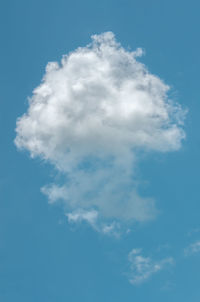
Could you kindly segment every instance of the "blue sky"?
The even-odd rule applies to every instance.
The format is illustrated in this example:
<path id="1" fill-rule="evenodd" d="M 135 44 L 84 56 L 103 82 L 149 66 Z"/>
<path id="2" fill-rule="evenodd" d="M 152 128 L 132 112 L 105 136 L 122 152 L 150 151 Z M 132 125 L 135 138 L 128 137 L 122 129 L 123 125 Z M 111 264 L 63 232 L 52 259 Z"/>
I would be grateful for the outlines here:
<path id="1" fill-rule="evenodd" d="M 1 104 L 0 116 L 1 130 L 1 163 L 0 188 L 1 192 L 0 213 L 0 300 L 5 302 L 16 301 L 73 301 L 102 301 L 187 301 L 196 302 L 200 300 L 199 283 L 200 248 L 199 197 L 199 115 L 199 57 L 200 43 L 198 38 L 200 25 L 199 16 L 200 4 L 196 1 L 100 1 L 22 1 L 2 1 L 0 10 L 1 52 L 0 94 Z M 131 222 L 127 221 L 127 216 L 117 214 L 106 207 L 108 203 L 100 208 L 90 200 L 87 209 L 83 208 L 81 196 L 85 191 L 83 177 L 72 169 L 57 171 L 57 166 L 63 164 L 58 159 L 61 153 L 52 152 L 44 162 L 40 151 L 35 158 L 30 158 L 31 147 L 20 153 L 14 143 L 17 118 L 27 112 L 28 104 L 27 97 L 32 97 L 32 91 L 40 84 L 48 62 L 60 61 L 63 55 L 90 44 L 92 34 L 98 35 L 112 30 L 117 40 L 128 53 L 140 47 L 145 50 L 145 55 L 136 58 L 137 64 L 143 63 L 151 74 L 155 75 L 171 88 L 168 94 L 169 98 L 181 105 L 181 110 L 188 109 L 183 127 L 186 135 L 179 147 L 173 149 L 171 143 L 178 143 L 180 132 L 173 139 L 164 141 L 167 147 L 164 153 L 157 149 L 163 148 L 162 136 L 158 138 L 159 146 L 152 141 L 143 148 L 141 141 L 135 138 L 140 150 L 134 153 L 136 161 L 128 160 L 119 165 L 111 164 L 112 170 L 108 169 L 110 156 L 102 158 L 100 162 L 102 175 L 111 179 L 115 174 L 117 190 L 117 196 L 122 196 L 134 186 L 133 200 L 145 203 L 150 197 L 156 205 L 149 208 L 158 212 L 149 220 L 141 210 L 137 217 L 132 211 Z M 49 204 L 50 194 L 46 190 L 47 196 L 41 192 L 41 188 L 48 188 L 53 184 L 67 188 L 69 175 L 81 184 L 76 191 L 82 192 L 76 198 L 76 206 L 69 207 L 66 200 Z M 85 161 L 75 161 L 75 171 L 81 162 L 83 173 L 87 173 L 90 163 L 94 168 L 94 161 L 89 158 Z M 110 146 L 105 142 L 106 132 L 99 136 L 101 154 L 111 154 L 104 150 Z M 82 159 L 84 143 L 70 145 L 76 152 L 80 151 L 75 159 Z M 93 148 L 97 141 L 85 136 L 89 152 Z M 125 171 L 133 176 L 123 184 L 120 172 Z M 117 146 L 117 160 L 125 151 Z M 124 143 L 123 136 L 118 139 L 113 139 L 113 143 Z M 70 189 L 70 199 L 75 198 L 73 185 Z M 111 225 L 114 231 L 109 234 L 104 230 Z M 24 124 L 22 134 L 32 128 Z M 129 282 L 139 276 L 143 278 L 138 282 Z M 98 190 L 93 186 L 93 198 Z M 128 139 L 125 143 L 129 147 L 132 141 Z M 119 128 L 125 125 L 119 122 Z M 105 197 L 111 199 L 111 193 Z M 52 145 L 47 145 L 47 152 Z M 129 170 L 124 168 L 127 163 Z M 52 77 L 51 83 L 56 83 Z M 33 136 L 29 134 L 30 142 Z M 95 215 L 99 215 L 98 222 Z M 116 79 L 114 74 L 111 79 Z"/>

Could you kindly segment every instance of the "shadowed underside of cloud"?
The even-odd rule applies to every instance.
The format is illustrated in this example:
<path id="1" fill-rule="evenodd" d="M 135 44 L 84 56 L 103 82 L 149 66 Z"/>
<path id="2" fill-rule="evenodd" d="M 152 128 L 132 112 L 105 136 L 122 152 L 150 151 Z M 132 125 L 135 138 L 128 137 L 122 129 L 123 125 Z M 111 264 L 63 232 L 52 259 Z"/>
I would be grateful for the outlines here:
<path id="1" fill-rule="evenodd" d="M 155 216 L 156 211 L 153 199 L 141 197 L 138 193 L 136 184 L 137 176 L 134 168 L 139 158 L 139 150 L 148 151 L 152 150 L 164 152 L 180 149 L 181 142 L 185 135 L 182 129 L 184 113 L 180 106 L 168 99 L 167 94 L 169 87 L 158 77 L 150 73 L 144 65 L 136 59 L 142 55 L 142 50 L 138 49 L 134 52 L 125 50 L 116 40 L 112 31 L 92 36 L 92 42 L 85 47 L 81 47 L 63 57 L 60 64 L 53 62 L 48 63 L 42 83 L 33 91 L 33 95 L 29 102 L 28 112 L 18 119 L 16 131 L 17 135 L 15 141 L 18 148 L 28 150 L 33 158 L 38 156 L 54 165 L 58 171 L 64 175 L 65 181 L 61 184 L 51 184 L 41 190 L 48 196 L 50 204 L 61 200 L 65 209 L 69 222 L 77 222 L 86 221 L 96 228 L 111 230 L 113 223 L 135 221 L 145 221 L 151 219 Z M 107 224 L 101 223 L 107 220 Z"/>

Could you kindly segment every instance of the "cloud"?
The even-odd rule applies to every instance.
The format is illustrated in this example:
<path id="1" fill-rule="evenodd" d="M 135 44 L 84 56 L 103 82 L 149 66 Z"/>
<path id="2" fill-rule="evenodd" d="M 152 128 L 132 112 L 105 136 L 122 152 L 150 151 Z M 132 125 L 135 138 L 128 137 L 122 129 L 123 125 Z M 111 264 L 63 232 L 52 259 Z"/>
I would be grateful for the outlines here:
<path id="1" fill-rule="evenodd" d="M 174 262 L 173 258 L 169 257 L 170 258 L 165 258 L 161 260 L 153 260 L 149 257 L 145 257 L 141 255 L 141 249 L 134 249 L 128 254 L 128 259 L 130 263 L 130 267 L 131 271 L 129 280 L 131 284 L 136 285 L 140 284 L 147 280 L 148 279 L 154 274 L 162 270 L 168 266 L 173 264 Z"/>
<path id="2" fill-rule="evenodd" d="M 184 249 L 184 254 L 185 256 L 189 256 L 195 254 L 200 253 L 200 241 L 197 241 L 191 244 L 187 247 Z"/>
<path id="3" fill-rule="evenodd" d="M 111 235 L 116 237 L 120 237 L 121 233 L 120 227 L 119 223 L 118 223 L 114 221 L 111 223 L 104 223 L 99 219 L 99 215 L 97 211 L 96 210 L 92 210 L 88 211 L 82 209 L 78 209 L 73 212 L 64 214 L 67 218 L 69 223 L 73 224 L 76 223 L 76 224 L 79 223 L 86 222 L 95 230 L 106 235 Z"/>
<path id="4" fill-rule="evenodd" d="M 94 225 L 95 225 L 98 216 L 98 212 L 94 210 L 88 211 L 84 211 L 81 209 L 73 213 L 66 213 L 66 215 L 68 218 L 69 222 L 76 222 L 87 221 L 89 224 Z"/>
<path id="5" fill-rule="evenodd" d="M 136 221 L 142 222 L 154 219 L 156 212 L 154 199 L 141 197 L 138 191 L 137 178 L 135 167 L 139 160 L 141 151 L 146 152 L 150 151 L 163 152 L 178 150 L 185 135 L 182 128 L 185 113 L 180 106 L 169 99 L 167 95 L 169 88 L 160 78 L 150 73 L 142 63 L 138 61 L 138 57 L 142 55 L 142 50 L 138 49 L 134 52 L 126 50 L 116 41 L 113 32 L 108 32 L 92 36 L 92 42 L 85 47 L 81 47 L 63 57 L 60 64 L 56 62 L 47 63 L 46 71 L 41 83 L 34 91 L 29 103 L 28 111 L 17 120 L 16 135 L 15 143 L 19 149 L 25 149 L 29 151 L 32 157 L 39 157 L 53 165 L 63 175 L 63 182 L 45 186 L 42 190 L 48 197 L 51 204 L 61 200 L 66 213 L 78 211 L 97 211 L 99 220 L 105 220 L 112 224 L 116 220 L 125 223 Z M 90 221 L 79 214 L 79 219 Z"/>

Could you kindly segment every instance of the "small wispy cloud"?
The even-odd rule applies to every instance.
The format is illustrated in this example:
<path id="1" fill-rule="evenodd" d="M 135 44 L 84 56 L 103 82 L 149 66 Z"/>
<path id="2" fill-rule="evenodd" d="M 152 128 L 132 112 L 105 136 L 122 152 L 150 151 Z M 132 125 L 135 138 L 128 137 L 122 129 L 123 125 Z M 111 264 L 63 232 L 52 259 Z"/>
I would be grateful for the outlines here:
<path id="1" fill-rule="evenodd" d="M 166 268 L 174 264 L 174 260 L 172 257 L 166 258 L 159 260 L 155 260 L 150 257 L 146 257 L 141 254 L 143 250 L 139 249 L 134 249 L 129 253 L 128 258 L 130 265 L 130 274 L 129 279 L 130 283 L 134 285 L 138 285 L 144 282 L 149 279 L 153 275 Z"/>
<path id="2" fill-rule="evenodd" d="M 199 240 L 197 241 L 196 241 L 192 243 L 187 247 L 184 249 L 184 254 L 185 256 L 189 256 L 195 254 L 200 253 L 200 240 Z"/>
<path id="3" fill-rule="evenodd" d="M 51 163 L 63 176 L 63 182 L 45 186 L 42 190 L 48 197 L 50 203 L 61 201 L 70 223 L 85 221 L 97 229 L 97 223 L 107 225 L 101 230 L 107 234 L 119 224 L 127 224 L 131 222 L 143 222 L 153 219 L 157 212 L 154 199 L 143 197 L 138 193 L 138 182 L 135 168 L 140 158 L 138 151 L 147 151 L 165 152 L 178 150 L 185 135 L 182 127 L 185 113 L 180 106 L 168 98 L 169 87 L 158 77 L 150 73 L 146 67 L 137 59 L 144 52 L 139 48 L 135 52 L 124 49 L 116 40 L 112 31 L 92 36 L 91 44 L 77 49 L 62 57 L 61 63 L 53 62 L 48 63 L 42 82 L 33 92 L 27 113 L 17 120 L 16 135 L 15 142 L 18 148 L 28 150 L 32 157 L 39 157 Z"/>
<path id="4" fill-rule="evenodd" d="M 190 237 L 194 235 L 195 234 L 196 234 L 200 232 L 200 228 L 198 227 L 196 227 L 192 229 L 187 232 L 187 236 Z"/>
<path id="5" fill-rule="evenodd" d="M 66 213 L 67 218 L 70 223 L 73 222 L 78 222 L 87 221 L 89 224 L 94 225 L 95 225 L 98 218 L 98 212 L 94 210 L 89 211 L 85 211 L 81 209 L 71 213 Z"/>
<path id="6" fill-rule="evenodd" d="M 75 224 L 83 222 L 87 222 L 93 229 L 106 235 L 111 235 L 115 237 L 120 237 L 121 233 L 121 229 L 120 224 L 115 221 L 104 223 L 106 222 L 102 222 L 97 211 L 96 210 L 92 210 L 88 211 L 82 209 L 78 209 L 78 210 L 71 212 L 65 214 L 70 224 Z"/>

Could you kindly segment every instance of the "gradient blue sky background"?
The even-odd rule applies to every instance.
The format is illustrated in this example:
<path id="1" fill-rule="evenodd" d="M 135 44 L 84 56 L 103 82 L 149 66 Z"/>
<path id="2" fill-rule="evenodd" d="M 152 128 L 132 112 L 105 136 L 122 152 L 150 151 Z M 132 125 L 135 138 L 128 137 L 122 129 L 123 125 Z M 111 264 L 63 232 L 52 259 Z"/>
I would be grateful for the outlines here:
<path id="1" fill-rule="evenodd" d="M 199 192 L 200 182 L 199 173 L 200 167 L 199 154 L 200 138 L 199 133 L 200 125 L 199 112 L 200 108 L 199 75 L 200 63 L 199 59 L 200 47 L 199 33 L 200 27 L 200 1 L 123 0 L 81 1 L 52 0 L 18 1 L 2 0 L 0 6 L 1 39 L 0 58 L 0 98 L 1 102 L 0 119 L 1 150 L 0 189 L 1 194 L 0 211 L 0 301 L 4 302 L 19 301 L 58 302 L 71 301 L 102 302 L 143 301 L 198 302 L 200 298 L 200 253 L 193 253 L 189 256 L 184 257 L 184 249 L 200 239 L 200 215 Z M 185 129 L 187 137 L 179 151 L 162 154 L 151 154 L 139 164 L 139 178 L 147 181 L 142 189 L 144 195 L 153 196 L 156 200 L 160 213 L 154 221 L 134 227 L 132 232 L 119 239 L 102 236 L 86 225 L 75 228 L 69 227 L 61 207 L 49 205 L 45 196 L 40 192 L 40 188 L 52 180 L 53 169 L 38 159 L 31 160 L 26 152 L 18 152 L 14 144 L 16 119 L 27 110 L 27 98 L 41 81 L 47 62 L 60 60 L 62 55 L 80 46 L 84 46 L 89 43 L 91 34 L 97 34 L 112 30 L 123 46 L 133 49 L 140 47 L 145 49 L 146 55 L 141 59 L 148 67 L 151 72 L 159 76 L 172 87 L 172 97 L 189 110 L 185 123 Z M 176 260 L 170 268 L 157 273 L 142 284 L 134 286 L 128 282 L 129 265 L 127 256 L 131 249 L 139 247 L 143 248 L 144 254 L 156 259 L 171 256 Z"/>

